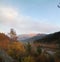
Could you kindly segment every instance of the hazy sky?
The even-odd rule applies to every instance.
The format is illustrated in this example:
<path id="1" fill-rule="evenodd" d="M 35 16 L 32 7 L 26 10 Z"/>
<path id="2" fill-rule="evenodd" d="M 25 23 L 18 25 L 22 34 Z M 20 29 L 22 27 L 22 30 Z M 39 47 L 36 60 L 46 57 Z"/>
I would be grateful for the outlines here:
<path id="1" fill-rule="evenodd" d="M 49 33 L 53 32 L 60 31 L 60 8 L 57 7 L 57 5 L 59 1 L 60 0 L 0 0 L 0 32 L 5 32 L 5 33 L 9 32 L 10 28 L 14 28 L 17 32 L 18 34 L 22 34 L 23 32 L 23 34 L 28 33 Z"/>

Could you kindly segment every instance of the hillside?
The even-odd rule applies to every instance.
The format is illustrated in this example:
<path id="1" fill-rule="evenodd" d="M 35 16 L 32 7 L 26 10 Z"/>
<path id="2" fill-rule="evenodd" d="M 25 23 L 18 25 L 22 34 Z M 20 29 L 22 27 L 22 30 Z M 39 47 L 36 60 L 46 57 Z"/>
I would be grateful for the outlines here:
<path id="1" fill-rule="evenodd" d="M 16 40 L 13 40 L 7 36 L 7 35 L 4 34 L 4 33 L 0 33 L 0 60 L 4 60 L 3 62 L 16 62 L 15 58 L 12 57 L 11 54 L 15 52 L 14 56 L 18 54 L 19 55 L 19 52 L 22 54 L 23 52 L 25 52 L 24 46 L 23 43 L 17 41 Z M 16 51 L 16 52 L 15 51 Z"/>
<path id="2" fill-rule="evenodd" d="M 54 32 L 56 33 L 49 34 L 44 37 L 34 41 L 34 42 L 38 42 L 47 43 L 60 43 L 60 31 L 58 32 Z"/>
<path id="3" fill-rule="evenodd" d="M 10 38 L 6 35 L 4 33 L 0 33 L 0 47 L 4 49 L 6 49 L 7 48 L 9 43 L 10 43 Z"/>

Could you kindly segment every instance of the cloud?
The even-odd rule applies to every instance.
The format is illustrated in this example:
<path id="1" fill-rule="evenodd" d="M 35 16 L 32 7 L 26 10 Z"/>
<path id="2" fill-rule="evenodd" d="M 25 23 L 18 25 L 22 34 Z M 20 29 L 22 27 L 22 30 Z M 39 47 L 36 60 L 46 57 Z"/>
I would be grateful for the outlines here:
<path id="1" fill-rule="evenodd" d="M 15 9 L 6 7 L 0 7 L 0 21 L 4 22 L 8 21 L 7 22 L 12 20 L 16 18 L 18 16 L 18 12 L 15 11 Z"/>
<path id="2" fill-rule="evenodd" d="M 17 8 L 8 7 L 4 7 L 0 6 L 0 22 L 1 26 L 6 27 L 4 28 L 8 28 L 7 29 L 12 27 L 19 31 L 21 33 L 28 33 L 32 32 L 36 33 L 40 32 L 44 33 L 48 33 L 52 32 L 57 31 L 60 29 L 60 27 L 56 26 L 53 25 L 46 22 L 42 22 L 42 20 L 35 20 L 30 16 L 25 16 L 21 14 L 18 10 L 15 9 Z M 4 25 L 6 26 L 3 26 Z"/>

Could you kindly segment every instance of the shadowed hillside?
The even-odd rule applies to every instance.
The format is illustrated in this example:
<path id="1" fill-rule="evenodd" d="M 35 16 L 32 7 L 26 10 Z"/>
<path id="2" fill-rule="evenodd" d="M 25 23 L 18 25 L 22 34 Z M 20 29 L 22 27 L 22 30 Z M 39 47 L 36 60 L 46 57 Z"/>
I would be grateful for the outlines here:
<path id="1" fill-rule="evenodd" d="M 54 32 L 56 33 L 49 34 L 44 37 L 34 41 L 34 42 L 47 43 L 56 43 L 54 44 L 60 43 L 60 32 Z"/>

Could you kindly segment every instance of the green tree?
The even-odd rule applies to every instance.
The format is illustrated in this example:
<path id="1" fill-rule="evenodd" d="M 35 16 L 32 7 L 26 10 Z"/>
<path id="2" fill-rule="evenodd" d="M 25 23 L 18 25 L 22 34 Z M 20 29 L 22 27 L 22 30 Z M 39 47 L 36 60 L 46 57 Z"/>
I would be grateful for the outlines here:
<path id="1" fill-rule="evenodd" d="M 42 50 L 40 46 L 38 46 L 36 50 L 37 50 L 37 53 L 38 55 L 42 53 Z"/>
<path id="2" fill-rule="evenodd" d="M 26 46 L 26 51 L 27 55 L 30 55 L 31 54 L 31 50 L 32 48 L 30 43 L 28 42 Z"/>

